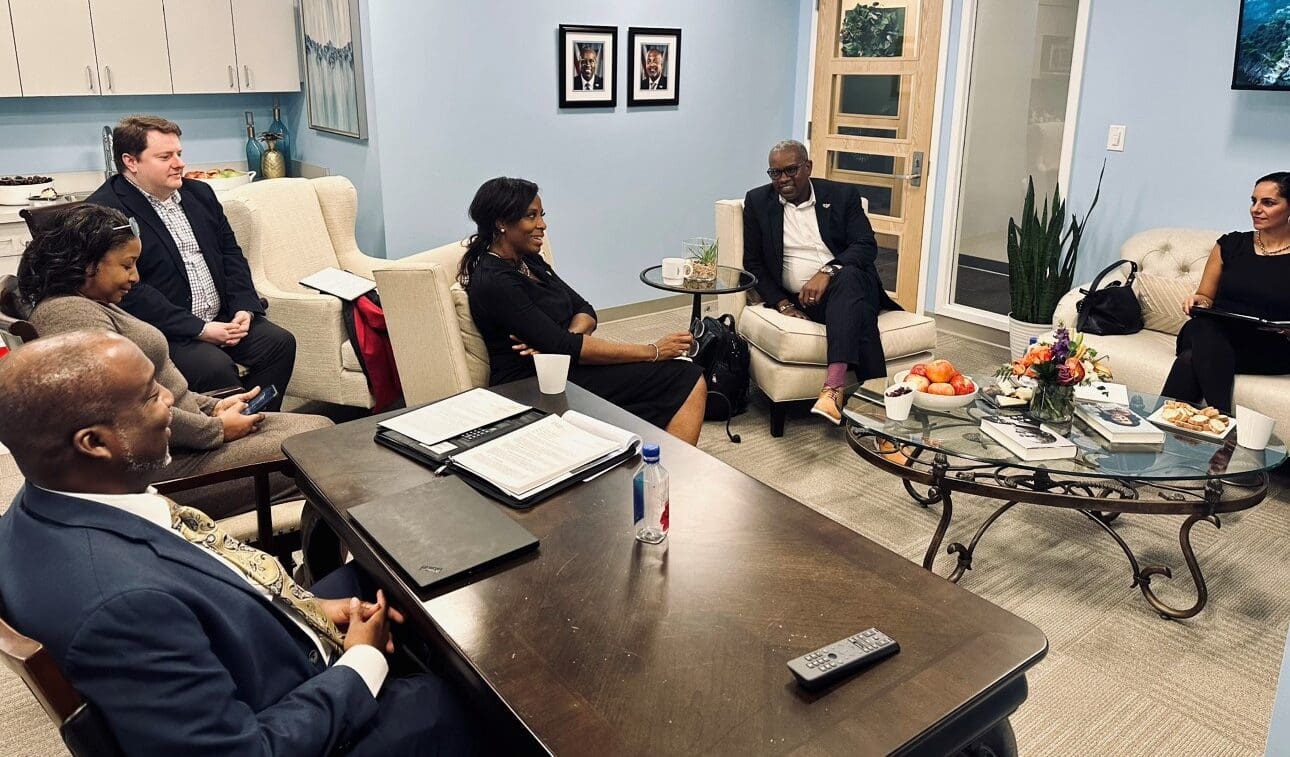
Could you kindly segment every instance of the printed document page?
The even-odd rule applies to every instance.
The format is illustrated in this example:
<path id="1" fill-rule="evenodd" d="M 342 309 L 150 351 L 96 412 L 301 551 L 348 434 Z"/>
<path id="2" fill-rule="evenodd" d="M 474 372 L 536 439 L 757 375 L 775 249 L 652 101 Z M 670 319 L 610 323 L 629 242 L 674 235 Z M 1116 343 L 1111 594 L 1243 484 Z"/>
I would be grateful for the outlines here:
<path id="1" fill-rule="evenodd" d="M 611 456 L 625 449 L 624 440 L 606 438 L 558 416 L 551 415 L 487 443 L 455 456 L 452 462 L 497 486 L 516 498 L 522 498 L 565 478 L 578 469 Z M 619 436 L 628 432 L 610 426 Z M 582 415 L 580 420 L 594 420 Z"/>
<path id="2" fill-rule="evenodd" d="M 529 407 L 482 388 L 477 388 L 380 422 L 379 426 L 405 435 L 420 443 L 428 446 L 526 411 Z"/>
<path id="3" fill-rule="evenodd" d="M 352 301 L 369 291 L 376 288 L 375 282 L 352 273 L 333 267 L 328 267 L 300 280 L 300 284 L 338 297 L 346 301 Z"/>

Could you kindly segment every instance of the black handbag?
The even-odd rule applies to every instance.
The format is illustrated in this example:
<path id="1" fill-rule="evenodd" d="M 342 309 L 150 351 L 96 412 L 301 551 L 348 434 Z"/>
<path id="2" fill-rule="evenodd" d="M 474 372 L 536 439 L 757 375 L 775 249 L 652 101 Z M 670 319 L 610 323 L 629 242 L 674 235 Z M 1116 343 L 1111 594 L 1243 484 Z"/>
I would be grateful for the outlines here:
<path id="1" fill-rule="evenodd" d="M 1079 290 L 1085 296 L 1076 305 L 1078 313 L 1076 327 L 1079 332 L 1101 335 L 1120 335 L 1136 333 L 1144 328 L 1144 322 L 1140 303 L 1132 288 L 1139 265 L 1132 260 L 1121 260 L 1108 266 L 1097 275 L 1088 289 Z M 1130 273 L 1125 282 L 1112 282 L 1105 287 L 1098 289 L 1102 279 L 1125 264 L 1130 265 Z"/>
<path id="2" fill-rule="evenodd" d="M 705 317 L 695 320 L 690 330 L 693 337 L 692 360 L 703 369 L 708 391 L 705 420 L 726 420 L 726 432 L 731 441 L 740 442 L 739 436 L 730 432 L 730 419 L 746 411 L 750 392 L 750 355 L 748 343 L 735 329 L 735 320 L 731 314 L 723 314 L 719 318 Z"/>

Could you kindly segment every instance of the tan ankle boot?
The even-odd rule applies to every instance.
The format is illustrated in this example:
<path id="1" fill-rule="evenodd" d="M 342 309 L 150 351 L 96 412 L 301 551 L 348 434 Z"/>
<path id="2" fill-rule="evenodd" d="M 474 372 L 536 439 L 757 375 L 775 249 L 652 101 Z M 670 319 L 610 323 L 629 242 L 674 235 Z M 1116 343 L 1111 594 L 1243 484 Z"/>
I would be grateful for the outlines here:
<path id="1" fill-rule="evenodd" d="M 835 425 L 840 425 L 842 419 L 841 410 L 843 402 L 841 389 L 826 386 L 822 389 L 816 402 L 810 412 L 823 417 Z"/>

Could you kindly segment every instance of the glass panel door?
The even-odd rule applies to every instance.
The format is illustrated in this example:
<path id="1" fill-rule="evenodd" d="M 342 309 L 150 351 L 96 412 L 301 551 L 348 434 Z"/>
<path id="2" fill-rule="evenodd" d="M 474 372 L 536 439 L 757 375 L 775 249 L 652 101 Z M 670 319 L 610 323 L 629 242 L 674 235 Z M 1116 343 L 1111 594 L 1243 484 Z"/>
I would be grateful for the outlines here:
<path id="1" fill-rule="evenodd" d="M 896 301 L 911 310 L 917 307 L 919 270 L 922 254 L 922 232 L 926 202 L 926 158 L 930 144 L 942 8 L 940 0 L 821 0 L 819 7 L 817 50 L 810 147 L 815 176 L 855 184 L 868 204 L 868 214 L 879 242 L 878 273 Z"/>
<path id="2" fill-rule="evenodd" d="M 1013 0 L 976 0 L 967 106 L 955 226 L 950 303 L 1004 315 L 1009 312 L 1007 233 L 1009 217 L 1019 217 L 1029 176 L 1034 178 L 1037 203 L 1053 193 L 1060 172 L 1073 49 L 1079 0 L 1045 0 L 1035 3 L 1018 3 Z"/>

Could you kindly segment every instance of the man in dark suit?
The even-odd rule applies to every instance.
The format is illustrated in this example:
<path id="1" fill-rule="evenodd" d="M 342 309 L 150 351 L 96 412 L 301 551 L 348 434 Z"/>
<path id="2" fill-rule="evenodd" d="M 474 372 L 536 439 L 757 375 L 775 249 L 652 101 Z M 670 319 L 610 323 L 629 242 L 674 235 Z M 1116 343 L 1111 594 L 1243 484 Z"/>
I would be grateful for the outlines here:
<path id="1" fill-rule="evenodd" d="M 852 185 L 809 177 L 813 166 L 802 143 L 790 140 L 778 143 L 770 150 L 768 174 L 772 182 L 747 192 L 744 207 L 744 268 L 758 277 L 757 289 L 765 305 L 785 315 L 825 323 L 828 367 L 824 384 L 812 411 L 839 425 L 843 400 L 842 391 L 848 366 L 853 367 L 860 381 L 887 375 L 877 324 L 879 311 L 900 309 L 886 294 L 875 267 L 877 244 L 857 189 Z"/>
<path id="2" fill-rule="evenodd" d="M 598 63 L 600 46 L 595 44 L 583 44 L 578 46 L 579 56 L 576 66 L 577 70 L 573 82 L 574 91 L 603 91 L 603 78 L 599 73 Z"/>
<path id="3" fill-rule="evenodd" d="M 266 410 L 278 411 L 294 367 L 295 341 L 293 335 L 268 320 L 253 285 L 248 265 L 213 190 L 205 182 L 183 178 L 184 167 L 179 126 L 155 116 L 134 116 L 123 119 L 113 132 L 113 151 L 118 172 L 88 197 L 89 202 L 116 208 L 139 222 L 142 251 L 137 263 L 140 280 L 120 304 L 124 310 L 160 329 L 168 338 L 171 357 L 196 391 L 208 391 L 231 386 L 276 386 L 280 395 Z M 238 377 L 237 363 L 249 369 L 245 378 Z"/>
<path id="4" fill-rule="evenodd" d="M 0 361 L 0 442 L 9 447 L 27 482 L 0 523 L 0 606 L 12 626 L 43 643 L 79 692 L 97 709 L 126 754 L 205 756 L 267 754 L 329 755 L 340 750 L 352 755 L 456 753 L 468 747 L 464 715 L 442 682 L 427 674 L 389 680 L 384 651 L 393 651 L 386 619 L 402 620 L 378 592 L 373 604 L 344 596 L 359 584 L 354 570 L 344 569 L 316 584 L 317 597 L 297 587 L 273 558 L 228 537 L 200 511 L 175 505 L 147 485 L 149 472 L 167 462 L 172 395 L 156 381 L 156 366 L 127 338 L 105 331 L 75 331 L 33 341 Z"/>
<path id="5" fill-rule="evenodd" d="M 643 74 L 640 79 L 640 88 L 644 90 L 667 90 L 667 77 L 664 72 L 665 58 L 664 51 L 661 46 L 647 46 L 645 53 L 645 58 L 643 68 Z"/>

